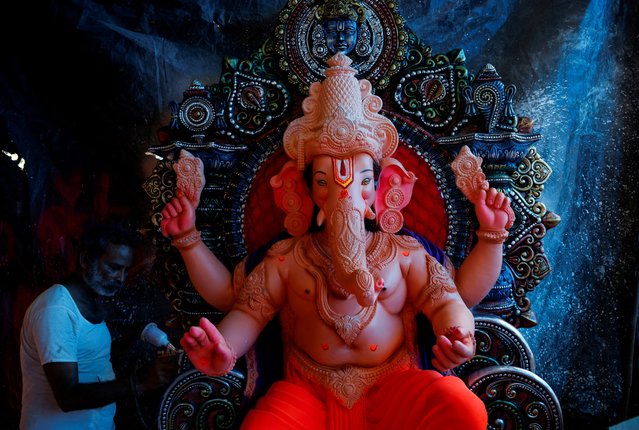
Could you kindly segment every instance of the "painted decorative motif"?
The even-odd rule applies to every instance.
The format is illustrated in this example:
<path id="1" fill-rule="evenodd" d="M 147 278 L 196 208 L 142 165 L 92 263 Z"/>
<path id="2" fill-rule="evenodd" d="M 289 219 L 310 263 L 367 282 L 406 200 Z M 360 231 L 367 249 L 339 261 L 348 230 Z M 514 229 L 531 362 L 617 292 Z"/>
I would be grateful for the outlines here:
<path id="1" fill-rule="evenodd" d="M 172 119 L 170 123 L 169 129 L 176 131 L 181 131 L 184 137 L 189 136 L 194 142 L 199 143 L 205 140 L 206 133 L 215 130 L 220 130 L 226 127 L 225 116 L 226 105 L 221 98 L 216 95 L 216 89 L 213 87 L 207 87 L 201 84 L 198 80 L 194 80 L 191 85 L 184 93 L 184 97 L 181 103 L 171 103 Z"/>
<path id="2" fill-rule="evenodd" d="M 158 418 L 158 429 L 192 429 L 197 430 L 214 429 L 236 429 L 240 422 L 240 409 L 243 399 L 243 390 L 247 380 L 241 373 L 233 371 L 223 378 L 205 376 L 196 370 L 190 370 L 182 373 L 166 390 L 162 400 L 162 406 Z"/>
<path id="3" fill-rule="evenodd" d="M 291 0 L 281 12 L 275 34 L 275 48 L 279 58 L 278 64 L 287 75 L 291 85 L 296 86 L 303 94 L 307 94 L 311 83 L 321 80 L 327 66 L 326 62 L 332 54 L 327 44 L 325 31 L 322 26 L 319 10 L 323 3 L 310 0 Z M 365 12 L 365 20 L 358 27 L 356 46 L 350 55 L 353 61 L 353 66 L 359 73 L 357 77 L 367 79 L 377 88 L 386 88 L 390 82 L 390 77 L 399 71 L 401 62 L 405 56 L 406 33 L 404 29 L 404 20 L 398 12 L 396 3 L 391 0 L 363 0 L 356 2 Z"/>
<path id="4" fill-rule="evenodd" d="M 198 207 L 200 195 L 205 185 L 204 167 L 201 159 L 195 157 L 185 149 L 181 150 L 178 162 L 172 166 L 176 174 L 176 189 L 180 192 L 184 194 L 194 207 Z"/>
<path id="5" fill-rule="evenodd" d="M 520 368 L 508 366 L 493 366 L 475 373 L 469 382 L 469 387 L 485 403 L 488 414 L 488 430 L 515 429 L 536 429 L 563 430 L 563 422 L 561 410 L 558 399 L 546 382 L 530 371 Z"/>
<path id="6" fill-rule="evenodd" d="M 478 370 L 488 368 L 492 366 L 511 366 L 528 370 L 534 373 L 536 365 L 533 354 L 527 342 L 519 330 L 499 317 L 488 315 L 477 315 L 475 320 L 476 355 L 471 360 L 455 369 L 455 374 L 465 380 L 472 374 Z"/>
<path id="7" fill-rule="evenodd" d="M 522 220 L 511 233 L 511 239 L 506 246 L 506 259 L 513 270 L 517 287 L 514 291 L 514 297 L 521 312 L 519 319 L 522 326 L 526 327 L 537 324 L 527 293 L 533 291 L 550 272 L 550 263 L 544 253 L 542 241 L 548 229 L 554 227 L 560 222 L 560 218 L 555 214 L 546 210 L 545 205 L 539 201 L 544 184 L 548 179 L 552 171 L 546 162 L 541 159 L 535 148 L 531 148 L 513 175 L 513 187 L 511 191 L 511 197 L 517 208 Z"/>
<path id="8" fill-rule="evenodd" d="M 179 119 L 181 124 L 188 129 L 195 132 L 200 132 L 205 130 L 212 125 L 214 119 L 217 113 L 212 103 L 207 98 L 199 96 L 193 96 L 185 101 L 179 108 Z"/>
<path id="9" fill-rule="evenodd" d="M 242 133 L 253 135 L 263 132 L 271 122 L 281 117 L 288 108 L 289 104 L 288 93 L 282 84 L 275 80 L 253 76 L 237 71 L 233 75 L 233 80 L 231 92 L 228 103 L 228 113 L 229 121 L 236 130 Z"/>
<path id="10" fill-rule="evenodd" d="M 172 168 L 172 163 L 167 160 L 160 160 L 157 164 L 153 171 L 142 186 L 150 200 L 151 212 L 151 216 L 150 220 L 152 228 L 159 231 L 161 218 L 161 210 L 164 206 L 174 195 L 174 191 L 176 187 L 176 175 Z"/>
<path id="11" fill-rule="evenodd" d="M 545 184 L 552 173 L 552 169 L 540 156 L 535 148 L 531 148 L 528 153 L 522 160 L 516 171 L 512 174 L 513 184 L 513 188 L 519 192 L 526 204 L 534 214 L 542 217 L 547 213 L 545 205 L 539 200 Z"/>
<path id="12" fill-rule="evenodd" d="M 458 154 L 451 164 L 451 167 L 455 174 L 456 178 L 456 185 L 468 199 L 471 202 L 475 202 L 481 190 L 488 190 L 489 185 L 485 175 L 481 169 L 482 161 L 481 157 L 477 157 L 473 155 L 467 146 L 463 146 Z"/>
<path id="13" fill-rule="evenodd" d="M 466 107 L 465 114 L 467 118 L 478 118 L 484 132 L 491 133 L 498 131 L 506 131 L 513 132 L 518 131 L 517 126 L 518 120 L 513 108 L 513 101 L 516 91 L 516 87 L 512 84 L 504 85 L 501 78 L 492 64 L 487 64 L 473 81 L 472 86 L 468 86 L 464 88 L 464 95 Z"/>
<path id="14" fill-rule="evenodd" d="M 439 134 L 448 132 L 457 123 L 461 120 L 464 114 L 463 107 L 464 101 L 462 95 L 464 90 L 468 85 L 470 77 L 465 66 L 465 56 L 463 50 L 453 50 L 446 54 L 432 55 L 430 48 L 425 46 L 416 36 L 409 32 L 408 43 L 406 49 L 408 54 L 402 68 L 404 72 L 395 88 L 393 96 L 395 102 L 401 111 L 413 118 L 430 132 Z"/>

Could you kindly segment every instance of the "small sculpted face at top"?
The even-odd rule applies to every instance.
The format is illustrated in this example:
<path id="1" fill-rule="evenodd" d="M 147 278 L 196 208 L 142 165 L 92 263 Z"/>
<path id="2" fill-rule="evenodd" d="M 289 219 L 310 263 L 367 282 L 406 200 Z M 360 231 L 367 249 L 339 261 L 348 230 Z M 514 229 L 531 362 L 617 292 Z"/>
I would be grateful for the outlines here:
<path id="1" fill-rule="evenodd" d="M 355 47 L 357 40 L 357 24 L 355 21 L 347 19 L 332 19 L 324 22 L 323 26 L 326 38 L 326 43 L 330 53 L 333 54 L 339 53 L 346 54 L 350 53 Z"/>
<path id="2" fill-rule="evenodd" d="M 325 208 L 327 201 L 337 197 L 342 194 L 343 187 L 335 181 L 335 177 L 333 157 L 322 155 L 317 157 L 313 160 L 312 177 L 312 197 L 315 204 L 322 209 Z M 363 153 L 355 155 L 352 159 L 353 180 L 346 188 L 349 194 L 355 197 L 361 197 L 368 207 L 372 206 L 375 199 L 375 188 L 373 159 L 369 154 Z M 350 163 L 349 159 L 340 160 L 340 162 Z"/>

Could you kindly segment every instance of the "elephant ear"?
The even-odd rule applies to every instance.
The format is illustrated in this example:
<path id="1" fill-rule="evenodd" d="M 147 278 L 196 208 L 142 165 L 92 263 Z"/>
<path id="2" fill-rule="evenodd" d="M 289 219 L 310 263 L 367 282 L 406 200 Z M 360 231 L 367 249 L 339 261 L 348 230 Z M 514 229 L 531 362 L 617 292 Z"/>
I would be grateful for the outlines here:
<path id="1" fill-rule="evenodd" d="M 305 234 L 310 225 L 313 209 L 313 203 L 302 173 L 298 168 L 294 161 L 288 161 L 281 169 L 279 173 L 271 178 L 270 184 L 274 191 L 275 201 L 278 207 L 286 212 L 286 216 L 284 225 L 289 234 L 293 236 L 299 236 Z"/>
<path id="2" fill-rule="evenodd" d="M 397 160 L 392 158 L 383 158 L 380 163 L 381 170 L 376 198 L 374 205 L 379 227 L 383 232 L 396 233 L 402 228 L 404 220 L 401 210 L 409 204 L 412 195 L 414 184 L 417 179 L 413 173 L 406 170 L 402 164 Z"/>

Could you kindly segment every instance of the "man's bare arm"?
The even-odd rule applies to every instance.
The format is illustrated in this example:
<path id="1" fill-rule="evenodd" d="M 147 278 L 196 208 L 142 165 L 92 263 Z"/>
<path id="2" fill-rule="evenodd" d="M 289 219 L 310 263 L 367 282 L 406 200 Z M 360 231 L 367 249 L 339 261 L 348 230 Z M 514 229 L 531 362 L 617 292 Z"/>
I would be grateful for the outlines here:
<path id="1" fill-rule="evenodd" d="M 147 369 L 134 377 L 117 379 L 112 381 L 89 383 L 80 383 L 78 379 L 78 367 L 76 362 L 57 362 L 47 363 L 43 365 L 44 372 L 51 387 L 56 401 L 61 409 L 65 412 L 84 409 L 91 409 L 105 406 L 125 397 L 142 393 L 171 383 L 179 371 L 176 357 L 168 357 L 159 358 L 152 362 Z"/>

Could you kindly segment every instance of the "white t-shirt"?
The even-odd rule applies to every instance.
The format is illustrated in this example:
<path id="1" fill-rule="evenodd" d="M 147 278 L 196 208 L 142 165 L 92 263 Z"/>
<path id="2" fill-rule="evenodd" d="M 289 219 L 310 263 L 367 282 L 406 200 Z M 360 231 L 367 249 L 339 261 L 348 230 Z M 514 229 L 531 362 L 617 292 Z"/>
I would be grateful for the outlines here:
<path id="1" fill-rule="evenodd" d="M 110 357 L 111 337 L 105 322 L 93 325 L 83 317 L 69 292 L 64 286 L 56 284 L 39 295 L 26 311 L 21 332 L 20 357 L 23 383 L 20 430 L 67 430 L 86 429 L 105 430 L 114 429 L 115 402 L 101 408 L 63 412 L 58 406 L 43 369 L 42 364 L 54 362 L 77 362 L 79 383 L 103 382 L 115 379 Z"/>

